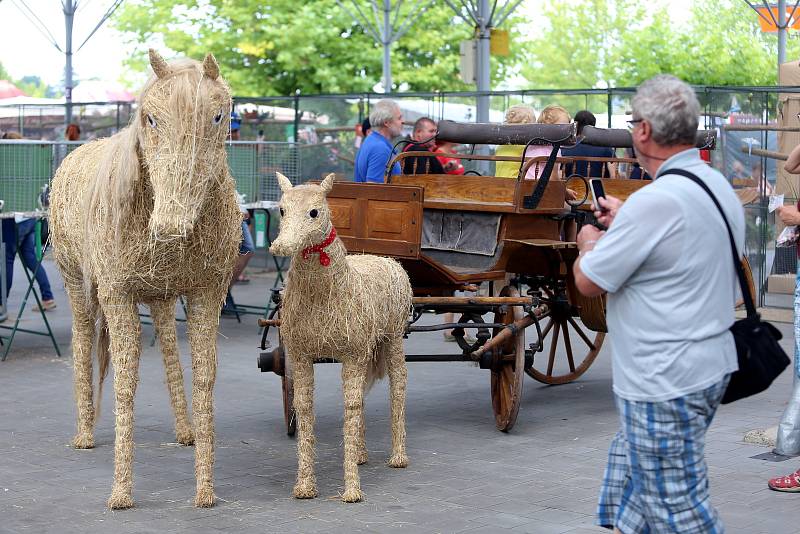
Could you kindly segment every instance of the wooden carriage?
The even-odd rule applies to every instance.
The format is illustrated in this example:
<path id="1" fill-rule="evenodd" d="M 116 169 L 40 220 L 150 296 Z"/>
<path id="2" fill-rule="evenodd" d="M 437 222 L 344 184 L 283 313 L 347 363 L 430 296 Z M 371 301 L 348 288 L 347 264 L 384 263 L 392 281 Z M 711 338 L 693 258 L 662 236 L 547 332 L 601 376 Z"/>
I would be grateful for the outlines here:
<path id="1" fill-rule="evenodd" d="M 398 161 L 408 173 L 386 177 L 386 184 L 336 183 L 328 198 L 334 224 L 350 253 L 368 253 L 395 257 L 408 272 L 414 291 L 414 313 L 407 332 L 452 330 L 462 353 L 450 355 L 432 354 L 406 354 L 406 361 L 473 361 L 491 372 L 491 396 L 497 429 L 507 431 L 514 426 L 522 394 L 523 372 L 545 384 L 565 384 L 578 378 L 591 366 L 602 346 L 606 334 L 605 297 L 584 297 L 575 288 L 571 267 L 578 255 L 576 243 L 565 239 L 569 226 L 592 222 L 585 177 L 564 177 L 565 165 L 581 160 L 613 165 L 613 175 L 603 183 L 608 194 L 624 199 L 649 181 L 619 179 L 619 164 L 633 164 L 635 160 L 557 157 L 558 145 L 576 144 L 574 125 L 526 125 L 512 126 L 461 124 L 441 121 L 437 137 L 462 143 L 525 144 L 531 141 L 556 145 L 549 156 L 526 159 L 476 155 L 459 157 L 479 161 L 515 161 L 521 165 L 516 178 L 479 175 L 427 174 L 424 162 L 433 152 L 401 152 L 388 166 Z M 287 431 L 294 434 L 291 376 L 281 346 L 260 356 L 259 368 L 282 375 Z M 630 146 L 631 138 L 627 131 L 588 128 L 583 141 L 619 147 Z M 455 313 L 457 322 L 420 326 L 415 324 L 425 310 Z M 453 296 L 455 290 L 476 289 L 481 284 L 489 288 L 486 296 Z M 535 164 L 544 168 L 537 180 L 524 180 L 527 170 Z M 713 135 L 698 131 L 698 143 L 713 146 Z M 537 342 L 526 344 L 525 328 L 535 326 Z M 464 330 L 477 330 L 474 343 L 467 342 Z M 279 325 L 279 318 L 261 322 L 266 327 Z M 566 202 L 568 186 L 575 198 Z M 262 339 L 262 349 L 266 349 L 266 330 Z"/>

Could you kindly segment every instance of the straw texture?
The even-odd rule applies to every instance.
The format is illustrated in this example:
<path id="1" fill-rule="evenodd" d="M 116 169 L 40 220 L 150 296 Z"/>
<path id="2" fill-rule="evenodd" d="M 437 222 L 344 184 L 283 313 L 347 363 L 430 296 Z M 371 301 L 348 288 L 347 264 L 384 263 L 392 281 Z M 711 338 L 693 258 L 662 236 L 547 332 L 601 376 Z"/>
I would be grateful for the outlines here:
<path id="1" fill-rule="evenodd" d="M 229 125 L 231 96 L 210 53 L 202 64 L 188 59 L 168 63 L 151 49 L 150 58 L 154 74 L 145 85 L 130 125 L 114 136 L 79 147 L 65 159 L 54 177 L 51 195 L 51 232 L 57 264 L 63 275 L 73 311 L 73 351 L 78 422 L 78 432 L 73 443 L 78 448 L 92 447 L 94 426 L 92 345 L 99 324 L 100 335 L 96 343 L 100 385 L 110 358 L 114 368 L 116 430 L 114 486 L 108 504 L 112 509 L 132 507 L 133 403 L 137 384 L 140 349 L 140 325 L 137 304 L 149 304 L 163 354 L 171 401 L 176 417 L 176 437 L 180 443 L 196 445 L 197 506 L 213 505 L 212 477 L 214 442 L 212 394 L 216 369 L 216 337 L 220 308 L 225 297 L 240 239 L 240 217 L 234 183 L 229 173 L 224 143 Z M 179 295 L 187 296 L 192 363 L 194 432 L 189 422 L 175 335 L 174 304 Z"/>
<path id="2" fill-rule="evenodd" d="M 326 357 L 342 362 L 344 405 L 344 490 L 341 499 L 347 502 L 356 502 L 362 499 L 357 465 L 367 462 L 367 451 L 364 439 L 364 394 L 377 379 L 389 374 L 392 423 L 392 453 L 388 464 L 393 467 L 406 467 L 408 463 L 405 448 L 405 402 L 407 374 L 402 340 L 411 308 L 412 291 L 407 274 L 397 262 L 391 259 L 369 255 L 348 256 L 342 241 L 335 236 L 326 197 L 333 184 L 333 175 L 329 175 L 321 184 L 292 187 L 288 179 L 277 174 L 282 191 L 280 233 L 270 248 L 274 254 L 292 257 L 282 301 L 281 316 L 281 336 L 294 373 L 294 404 L 298 419 L 298 475 L 293 494 L 298 498 L 311 498 L 317 495 L 314 467 L 313 360 Z"/>

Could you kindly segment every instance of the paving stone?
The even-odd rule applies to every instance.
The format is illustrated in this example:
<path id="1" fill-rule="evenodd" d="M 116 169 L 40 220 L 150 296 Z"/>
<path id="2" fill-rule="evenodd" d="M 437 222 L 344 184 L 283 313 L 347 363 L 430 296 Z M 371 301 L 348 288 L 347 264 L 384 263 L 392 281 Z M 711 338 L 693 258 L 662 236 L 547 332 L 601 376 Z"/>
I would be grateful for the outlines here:
<path id="1" fill-rule="evenodd" d="M 366 398 L 367 442 L 371 461 L 359 469 L 365 502 L 346 505 L 337 498 L 343 487 L 341 365 L 316 365 L 316 471 L 320 498 L 300 501 L 291 497 L 297 467 L 296 442 L 285 434 L 279 377 L 256 369 L 258 329 L 252 316 L 240 323 L 226 319 L 221 322 L 218 377 L 215 391 L 216 443 L 215 486 L 217 505 L 209 510 L 194 509 L 194 448 L 174 445 L 174 425 L 159 352 L 149 346 L 153 328 L 143 327 L 143 350 L 136 402 L 134 480 L 135 509 L 111 512 L 105 506 L 113 479 L 114 429 L 112 380 L 106 384 L 93 450 L 81 451 L 68 447 L 76 426 L 69 355 L 70 310 L 51 260 L 45 261 L 60 307 L 47 313 L 66 358 L 56 358 L 48 339 L 19 334 L 7 361 L 0 364 L 0 448 L 0 534 L 63 532 L 100 533 L 203 532 L 500 532 L 571 533 L 606 532 L 592 524 L 609 442 L 619 426 L 610 386 L 610 355 L 605 347 L 591 369 L 577 382 L 553 388 L 526 378 L 518 421 L 511 433 L 496 432 L 490 402 L 488 373 L 468 364 L 410 363 L 407 417 L 409 468 L 397 470 L 384 465 L 391 448 L 387 384 L 379 382 Z M 721 407 L 709 432 L 706 448 L 712 498 L 729 532 L 778 532 L 782 526 L 800 524 L 796 496 L 767 491 L 766 479 L 796 469 L 800 460 L 772 463 L 750 458 L 766 449 L 741 442 L 745 431 L 776 424 L 792 389 L 790 373 L 784 373 L 767 392 L 743 402 Z M 258 305 L 264 301 L 273 280 L 255 275 L 247 288 L 234 287 L 236 301 Z M 408 353 L 453 351 L 438 335 L 413 335 L 406 341 Z M 184 374 L 190 391 L 191 368 L 183 323 L 178 328 Z M 780 325 L 787 351 L 792 352 L 793 334 L 789 325 Z M 9 298 L 12 308 L 18 303 L 18 286 Z M 438 317 L 426 314 L 420 322 L 432 324 Z M 31 327 L 39 318 L 27 315 Z"/>

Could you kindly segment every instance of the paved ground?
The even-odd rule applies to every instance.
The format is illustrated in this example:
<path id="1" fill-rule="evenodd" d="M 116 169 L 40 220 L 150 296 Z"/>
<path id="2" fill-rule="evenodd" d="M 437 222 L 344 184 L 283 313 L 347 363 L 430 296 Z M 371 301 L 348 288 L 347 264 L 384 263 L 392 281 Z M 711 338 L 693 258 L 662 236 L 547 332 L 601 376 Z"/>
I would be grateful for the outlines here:
<path id="1" fill-rule="evenodd" d="M 135 509 L 113 513 L 105 508 L 113 474 L 113 387 L 106 387 L 103 413 L 97 426 L 95 450 L 80 451 L 69 448 L 75 422 L 71 380 L 69 310 L 52 262 L 45 262 L 57 291 L 58 308 L 49 314 L 66 357 L 56 358 L 48 339 L 24 334 L 17 338 L 8 360 L 0 365 L 0 532 L 166 532 L 170 531 L 345 532 L 603 532 L 591 525 L 608 443 L 618 424 L 611 397 L 609 355 L 605 350 L 583 378 L 566 386 L 546 387 L 526 377 L 523 402 L 515 428 L 508 435 L 495 431 L 489 393 L 489 373 L 467 364 L 410 364 L 407 415 L 410 468 L 398 471 L 384 466 L 390 445 L 386 384 L 379 384 L 367 398 L 367 441 L 371 462 L 360 469 L 366 502 L 349 505 L 336 500 L 342 485 L 342 404 L 338 365 L 318 365 L 316 396 L 319 498 L 303 502 L 290 498 L 296 467 L 294 441 L 285 435 L 278 376 L 260 373 L 256 366 L 258 334 L 252 323 L 223 318 L 219 340 L 219 370 L 216 391 L 217 453 L 215 470 L 218 505 L 205 511 L 193 508 L 193 449 L 174 444 L 172 421 L 159 353 L 148 345 L 153 330 L 144 327 L 145 344 L 136 408 Z M 709 434 L 707 450 L 714 504 L 718 507 L 729 532 L 799 532 L 800 496 L 772 493 L 765 486 L 767 477 L 798 468 L 799 460 L 774 463 L 751 458 L 769 449 L 741 442 L 745 431 L 775 425 L 789 394 L 792 379 L 787 372 L 771 390 L 754 399 L 721 408 Z M 452 351 L 436 334 L 414 334 L 407 343 L 407 352 Z M 237 286 L 235 294 L 240 302 L 257 304 L 264 300 L 271 280 L 255 278 L 249 286 Z M 26 310 L 25 324 L 36 327 L 42 319 Z M 787 351 L 792 342 L 790 328 L 782 324 Z M 190 376 L 186 347 L 182 340 L 185 375 Z M 17 284 L 12 295 L 12 305 L 23 287 Z"/>

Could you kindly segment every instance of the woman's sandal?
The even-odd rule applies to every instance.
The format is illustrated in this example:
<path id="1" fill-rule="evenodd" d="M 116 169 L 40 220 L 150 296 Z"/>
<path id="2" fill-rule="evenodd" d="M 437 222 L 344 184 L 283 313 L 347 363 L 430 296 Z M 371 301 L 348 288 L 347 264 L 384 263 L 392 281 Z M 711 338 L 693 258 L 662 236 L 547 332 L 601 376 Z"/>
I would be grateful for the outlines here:
<path id="1" fill-rule="evenodd" d="M 800 469 L 792 474 L 771 479 L 768 482 L 768 487 L 774 491 L 787 492 L 800 492 Z"/>

